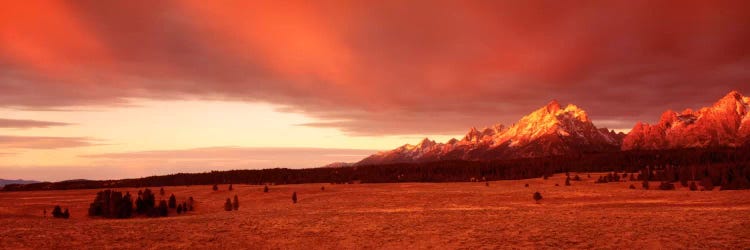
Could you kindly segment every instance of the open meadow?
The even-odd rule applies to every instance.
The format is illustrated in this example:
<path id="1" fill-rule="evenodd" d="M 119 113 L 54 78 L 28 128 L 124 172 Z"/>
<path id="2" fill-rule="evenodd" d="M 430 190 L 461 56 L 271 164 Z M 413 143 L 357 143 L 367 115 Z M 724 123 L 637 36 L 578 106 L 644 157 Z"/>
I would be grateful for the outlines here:
<path id="1" fill-rule="evenodd" d="M 99 190 L 0 192 L 0 249 L 84 249 L 88 248 L 165 249 L 245 249 L 436 248 L 638 248 L 661 249 L 665 248 L 738 249 L 750 248 L 750 191 L 690 191 L 676 183 L 677 191 L 654 190 L 658 183 L 651 183 L 652 190 L 642 190 L 639 182 L 593 184 L 600 173 L 587 178 L 586 174 L 579 174 L 584 180 L 564 186 L 564 175 L 555 175 L 547 180 L 537 179 L 504 181 L 461 183 L 323 184 L 273 185 L 268 193 L 263 192 L 263 186 L 249 185 L 234 185 L 234 191 L 227 191 L 227 185 L 219 185 L 219 191 L 212 191 L 211 186 L 165 187 L 165 200 L 174 192 L 179 203 L 193 195 L 196 201 L 196 211 L 180 215 L 171 210 L 168 218 L 103 219 L 87 217 L 87 209 Z M 57 204 L 70 209 L 71 219 L 52 219 L 48 212 Z M 238 211 L 224 212 L 224 201 L 237 194 L 241 205 Z M 544 198 L 537 204 L 531 197 L 538 190 Z M 292 192 L 297 192 L 299 199 L 297 205 L 291 202 Z M 136 194 L 137 188 L 116 189 Z M 160 201 L 159 187 L 152 187 Z M 636 184 L 637 190 L 628 189 L 629 184 Z M 45 207 L 48 214 L 43 218 Z"/>

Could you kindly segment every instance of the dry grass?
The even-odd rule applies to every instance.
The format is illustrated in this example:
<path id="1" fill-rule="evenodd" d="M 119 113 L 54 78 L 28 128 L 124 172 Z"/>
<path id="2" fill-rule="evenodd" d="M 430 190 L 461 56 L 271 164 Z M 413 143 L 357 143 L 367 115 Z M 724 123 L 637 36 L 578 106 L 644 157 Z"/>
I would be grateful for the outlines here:
<path id="1" fill-rule="evenodd" d="M 750 247 L 750 191 L 717 191 L 693 192 L 679 185 L 676 191 L 628 190 L 629 182 L 598 184 L 592 183 L 600 174 L 592 174 L 592 178 L 564 187 L 564 176 L 558 175 L 546 180 L 541 179 L 491 182 L 489 188 L 483 183 L 423 183 L 339 185 L 313 184 L 272 186 L 269 193 L 262 193 L 262 186 L 234 185 L 235 191 L 226 191 L 227 185 L 220 185 L 221 191 L 213 192 L 210 186 L 166 187 L 165 201 L 172 192 L 182 201 L 193 195 L 197 202 L 197 211 L 179 217 L 172 211 L 170 217 L 157 219 L 141 218 L 117 220 L 86 217 L 87 208 L 98 190 L 78 190 L 0 193 L 0 249 L 55 248 L 73 249 L 90 248 L 164 249 L 173 248 L 213 249 L 242 248 L 258 249 L 405 248 L 653 248 L 705 248 L 740 249 Z M 43 207 L 50 213 L 55 204 L 70 208 L 72 216 L 69 220 L 42 218 Z M 239 211 L 223 212 L 223 201 L 238 194 L 241 205 Z M 544 197 L 538 205 L 531 197 L 534 191 L 540 191 Z M 298 192 L 299 204 L 291 204 L 292 191 Z M 134 193 L 137 189 L 117 189 Z"/>

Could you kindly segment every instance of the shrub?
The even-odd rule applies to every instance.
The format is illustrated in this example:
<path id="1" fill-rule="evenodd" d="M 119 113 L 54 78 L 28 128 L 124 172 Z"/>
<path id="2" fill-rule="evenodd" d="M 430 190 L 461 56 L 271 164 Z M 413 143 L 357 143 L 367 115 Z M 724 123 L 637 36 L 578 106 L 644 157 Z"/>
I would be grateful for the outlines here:
<path id="1" fill-rule="evenodd" d="M 165 191 L 163 187 L 161 187 L 160 190 L 160 196 L 164 196 L 165 195 Z"/>
<path id="2" fill-rule="evenodd" d="M 535 192 L 533 195 L 533 199 L 538 203 L 542 198 L 542 196 L 539 192 Z"/>
<path id="3" fill-rule="evenodd" d="M 187 205 L 188 207 L 188 211 L 194 211 L 194 207 L 195 203 L 193 198 L 192 196 L 188 198 Z"/>
<path id="4" fill-rule="evenodd" d="M 660 190 L 675 190 L 675 185 L 671 183 L 667 182 L 661 182 L 660 186 L 659 187 Z"/>
<path id="5" fill-rule="evenodd" d="M 648 180 L 644 180 L 642 183 L 643 190 L 644 189 L 649 189 L 649 184 Z"/>
<path id="6" fill-rule="evenodd" d="M 229 191 L 233 191 L 233 186 L 231 183 L 228 188 Z"/>
<path id="7" fill-rule="evenodd" d="M 174 194 L 171 194 L 170 198 L 169 196 L 168 207 L 170 208 L 174 208 L 172 209 L 176 208 L 177 205 L 176 200 L 176 196 L 175 198 Z"/>
<path id="8" fill-rule="evenodd" d="M 695 191 L 698 190 L 697 186 L 695 182 L 696 181 L 691 181 L 693 182 L 690 182 L 689 188 L 691 191 Z"/>
<path id="9" fill-rule="evenodd" d="M 238 210 L 239 206 L 238 196 L 236 195 L 235 194 L 234 199 L 232 205 L 233 210 Z"/>
<path id="10" fill-rule="evenodd" d="M 182 204 L 179 204 L 176 209 L 176 212 L 178 215 L 182 213 L 183 212 L 183 208 Z"/>
<path id="11" fill-rule="evenodd" d="M 529 186 L 528 182 L 527 184 L 526 182 L 525 187 L 528 188 Z"/>
<path id="12" fill-rule="evenodd" d="M 681 175 L 680 178 L 680 183 L 683 187 L 687 187 L 689 186 L 688 179 L 684 176 L 686 175 Z"/>
<path id="13" fill-rule="evenodd" d="M 607 182 L 607 177 L 605 176 L 601 176 L 594 182 L 598 184 L 601 183 L 607 183 L 608 181 Z"/>
<path id="14" fill-rule="evenodd" d="M 323 186 L 321 186 L 321 191 L 325 191 L 325 187 Z"/>
<path id="15" fill-rule="evenodd" d="M 490 184 L 488 180 L 485 185 L 488 187 L 490 186 Z"/>
<path id="16" fill-rule="evenodd" d="M 295 203 L 297 203 L 297 196 L 296 192 L 293 192 L 292 199 L 293 203 L 297 204 Z"/>
<path id="17" fill-rule="evenodd" d="M 630 184 L 629 189 L 636 189 L 636 187 L 632 184 Z"/>
<path id="18" fill-rule="evenodd" d="M 269 191 L 268 185 L 265 185 L 263 191 L 264 193 L 268 193 Z"/>
<path id="19" fill-rule="evenodd" d="M 570 178 L 568 176 L 565 181 L 565 186 L 571 186 L 570 182 Z"/>
<path id="20" fill-rule="evenodd" d="M 217 184 L 214 184 L 212 188 L 213 191 L 218 191 L 218 187 Z"/>
<path id="21" fill-rule="evenodd" d="M 62 216 L 62 218 L 67 219 L 70 217 L 70 214 L 68 209 L 66 208 L 63 213 Z"/>
<path id="22" fill-rule="evenodd" d="M 228 198 L 227 198 L 225 203 L 224 206 L 225 211 L 232 211 L 232 203 L 230 199 Z"/>
<path id="23" fill-rule="evenodd" d="M 61 207 L 58 205 L 57 205 L 53 208 L 52 215 L 55 218 L 63 218 L 63 213 Z"/>
<path id="24" fill-rule="evenodd" d="M 578 177 L 577 173 L 572 180 L 575 181 L 581 181 L 581 179 L 579 175 Z"/>

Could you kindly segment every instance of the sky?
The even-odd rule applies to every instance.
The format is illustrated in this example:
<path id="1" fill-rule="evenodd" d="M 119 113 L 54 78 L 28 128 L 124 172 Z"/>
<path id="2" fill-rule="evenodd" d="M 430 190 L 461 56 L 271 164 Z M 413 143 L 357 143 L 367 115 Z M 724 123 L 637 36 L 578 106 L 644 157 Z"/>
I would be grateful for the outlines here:
<path id="1" fill-rule="evenodd" d="M 127 178 L 179 172 L 280 167 L 317 167 L 332 162 L 354 162 L 367 155 L 428 137 L 440 141 L 462 136 L 468 129 L 500 123 L 508 125 L 553 99 L 583 107 L 597 126 L 626 132 L 638 121 L 655 122 L 664 110 L 706 107 L 733 89 L 750 94 L 750 2 L 746 1 L 381 1 L 98 1 L 94 0 L 56 1 L 0 1 L 0 178 L 46 180 Z"/>

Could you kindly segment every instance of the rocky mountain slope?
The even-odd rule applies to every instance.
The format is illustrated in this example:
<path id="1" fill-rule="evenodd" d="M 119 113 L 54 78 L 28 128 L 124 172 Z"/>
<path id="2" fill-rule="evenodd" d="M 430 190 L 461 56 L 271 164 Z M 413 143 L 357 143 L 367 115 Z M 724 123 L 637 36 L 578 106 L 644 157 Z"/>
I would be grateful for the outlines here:
<path id="1" fill-rule="evenodd" d="M 362 160 L 356 165 L 365 165 L 410 162 L 422 162 L 444 160 L 488 160 L 508 158 L 522 158 L 590 152 L 618 151 L 624 134 L 598 128 L 591 122 L 585 111 L 572 104 L 562 108 L 558 102 L 553 101 L 524 117 L 511 127 L 506 127 L 500 124 L 495 125 L 479 130 L 472 127 L 461 140 L 452 139 L 444 143 L 438 143 L 427 138 L 415 145 L 407 144 L 393 150 L 377 153 Z"/>
<path id="2" fill-rule="evenodd" d="M 735 147 L 747 142 L 750 136 L 750 97 L 746 97 L 736 91 L 732 91 L 710 107 L 704 107 L 697 111 L 687 109 L 681 112 L 667 111 L 663 113 L 659 122 L 652 125 L 638 122 L 624 140 L 622 146 L 622 150 L 651 150 L 681 148 L 708 147 Z"/>

